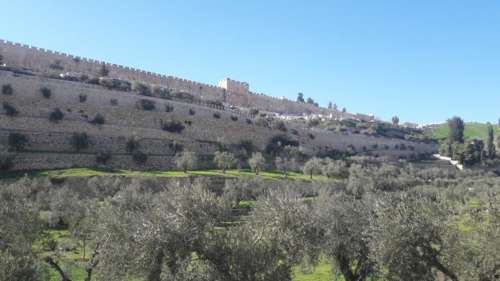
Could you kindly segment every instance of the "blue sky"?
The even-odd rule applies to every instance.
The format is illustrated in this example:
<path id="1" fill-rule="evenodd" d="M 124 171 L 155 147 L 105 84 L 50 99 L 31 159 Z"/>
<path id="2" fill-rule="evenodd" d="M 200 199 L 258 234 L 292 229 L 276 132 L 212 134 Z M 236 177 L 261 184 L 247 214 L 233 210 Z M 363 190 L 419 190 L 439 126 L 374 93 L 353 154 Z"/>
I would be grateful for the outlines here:
<path id="1" fill-rule="evenodd" d="M 500 115 L 500 1 L 466 0 L 411 0 L 277 1 L 183 0 L 161 1 L 24 1 L 0 0 L 0 38 L 108 61 L 212 84 L 227 76 L 235 79 L 249 82 L 252 90 L 272 95 L 293 98 L 300 92 L 324 105 L 331 100 L 353 112 L 373 113 L 385 120 L 398 114 L 401 120 L 425 123 L 445 120 L 454 115 L 462 116 L 466 121 L 497 121 Z"/>

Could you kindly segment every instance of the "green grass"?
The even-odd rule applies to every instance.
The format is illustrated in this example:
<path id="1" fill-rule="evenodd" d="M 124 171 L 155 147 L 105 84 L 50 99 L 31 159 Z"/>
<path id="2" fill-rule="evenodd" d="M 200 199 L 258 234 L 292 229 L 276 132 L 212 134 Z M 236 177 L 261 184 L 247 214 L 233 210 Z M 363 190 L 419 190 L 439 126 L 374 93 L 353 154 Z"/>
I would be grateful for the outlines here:
<path id="1" fill-rule="evenodd" d="M 300 266 L 293 267 L 293 281 L 331 281 L 333 276 L 332 271 L 331 264 L 326 259 L 322 259 L 314 268 L 314 270 L 310 273 L 303 273 L 300 268 Z M 339 277 L 337 280 L 344 280 Z"/>
<path id="2" fill-rule="evenodd" d="M 190 171 L 187 173 L 180 171 L 143 171 L 121 170 L 90 168 L 69 168 L 71 169 L 49 170 L 14 172 L 0 172 L 0 179 L 13 178 L 18 178 L 26 175 L 30 177 L 75 177 L 98 176 L 131 176 L 154 177 L 184 177 L 196 175 L 201 176 L 215 176 L 236 177 L 247 176 L 255 177 L 256 174 L 247 169 L 241 170 L 227 170 L 225 174 L 220 170 L 202 170 Z M 286 178 L 281 173 L 273 171 L 262 171 L 258 176 L 266 179 L 281 180 Z M 301 173 L 289 172 L 287 179 L 292 180 L 310 181 L 309 176 Z M 313 177 L 313 180 L 325 181 L 329 178 L 319 175 Z"/>
<path id="3" fill-rule="evenodd" d="M 487 125 L 483 123 L 476 123 L 472 122 L 465 124 L 464 136 L 467 138 L 479 137 L 485 140 L 487 136 Z M 447 138 L 449 129 L 446 123 L 444 123 L 433 129 L 428 130 L 425 135 L 435 139 L 442 139 Z M 498 135 L 500 132 L 500 126 L 496 125 L 493 125 L 495 135 Z"/>

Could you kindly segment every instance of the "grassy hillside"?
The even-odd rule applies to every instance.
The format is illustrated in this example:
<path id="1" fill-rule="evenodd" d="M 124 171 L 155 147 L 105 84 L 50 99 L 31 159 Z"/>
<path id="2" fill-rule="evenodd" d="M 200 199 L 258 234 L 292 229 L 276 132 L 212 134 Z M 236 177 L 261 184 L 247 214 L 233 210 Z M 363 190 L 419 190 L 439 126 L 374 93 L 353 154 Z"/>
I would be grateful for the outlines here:
<path id="1" fill-rule="evenodd" d="M 465 129 L 464 134 L 466 138 L 479 137 L 486 140 L 487 132 L 487 125 L 484 123 L 478 123 L 472 122 L 474 123 L 465 123 Z M 436 128 L 430 129 L 426 132 L 426 135 L 432 138 L 437 139 L 443 139 L 447 137 L 449 130 L 447 125 L 448 124 L 444 123 L 437 126 Z M 500 126 L 494 125 L 495 136 L 496 135 L 500 134 Z"/>

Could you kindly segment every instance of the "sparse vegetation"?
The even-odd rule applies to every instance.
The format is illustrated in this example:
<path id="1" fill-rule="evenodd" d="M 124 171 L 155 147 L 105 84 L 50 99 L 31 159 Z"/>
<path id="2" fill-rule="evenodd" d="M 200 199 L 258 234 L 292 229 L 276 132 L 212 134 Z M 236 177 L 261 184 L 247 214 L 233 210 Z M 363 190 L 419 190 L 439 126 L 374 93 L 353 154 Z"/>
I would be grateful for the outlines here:
<path id="1" fill-rule="evenodd" d="M 84 132 L 80 133 L 74 132 L 70 139 L 70 143 L 75 150 L 76 152 L 80 152 L 80 151 L 88 148 L 90 143 L 88 135 Z"/>
<path id="2" fill-rule="evenodd" d="M 221 117 L 220 113 L 216 112 L 214 114 L 213 112 L 213 117 L 216 119 L 220 119 Z"/>
<path id="3" fill-rule="evenodd" d="M 118 100 L 116 99 L 110 99 L 110 104 L 113 106 L 117 106 L 118 104 Z"/>
<path id="4" fill-rule="evenodd" d="M 234 155 L 234 154 L 224 151 L 216 151 L 214 157 L 214 161 L 218 168 L 222 169 L 222 172 L 225 173 L 227 169 L 229 169 L 233 168 L 236 164 L 236 159 Z"/>
<path id="5" fill-rule="evenodd" d="M 231 115 L 230 119 L 233 121 L 238 121 L 238 117 L 234 115 Z"/>
<path id="6" fill-rule="evenodd" d="M 134 81 L 132 84 L 132 91 L 140 95 L 147 96 L 152 96 L 153 94 L 153 93 L 150 87 L 147 85 L 137 81 Z"/>
<path id="7" fill-rule="evenodd" d="M 2 85 L 2 94 L 5 95 L 13 95 L 14 91 L 12 85 L 10 84 L 6 84 Z"/>
<path id="8" fill-rule="evenodd" d="M 97 125 L 103 125 L 105 123 L 105 119 L 103 115 L 99 113 L 98 112 L 92 120 L 90 120 L 91 125 L 92 124 Z"/>
<path id="9" fill-rule="evenodd" d="M 146 163 L 148 159 L 148 156 L 144 153 L 138 150 L 137 150 L 132 153 L 132 157 L 135 162 L 140 165 L 142 165 Z"/>
<path id="10" fill-rule="evenodd" d="M 166 104 L 165 107 L 165 112 L 170 113 L 168 112 L 172 112 L 174 111 L 174 107 L 172 105 Z"/>
<path id="11" fill-rule="evenodd" d="M 99 164 L 104 165 L 108 163 L 112 156 L 111 152 L 109 151 L 101 151 L 96 154 L 96 163 Z"/>
<path id="12" fill-rule="evenodd" d="M 138 150 L 140 146 L 139 140 L 135 137 L 132 137 L 128 139 L 126 143 L 126 151 L 129 153 L 131 153 Z"/>
<path id="13" fill-rule="evenodd" d="M 49 99 L 51 98 L 52 92 L 49 88 L 45 87 L 42 87 L 40 90 L 41 93 L 44 98 Z"/>
<path id="14" fill-rule="evenodd" d="M 151 111 L 155 110 L 156 106 L 155 102 L 152 100 L 146 99 L 142 99 L 138 101 L 136 106 L 138 107 L 136 108 L 146 111 Z"/>
<path id="15" fill-rule="evenodd" d="M 189 111 L 189 115 L 195 115 L 196 113 L 194 109 L 190 108 Z"/>
<path id="16" fill-rule="evenodd" d="M 9 150 L 14 151 L 23 151 L 29 140 L 28 137 L 23 134 L 19 133 L 9 133 L 8 138 L 8 140 Z"/>
<path id="17" fill-rule="evenodd" d="M 7 116 L 8 116 L 12 117 L 18 115 L 18 113 L 19 113 L 17 109 L 9 103 L 4 101 L 2 104 L 4 110 Z"/>
<path id="18" fill-rule="evenodd" d="M 58 108 L 54 108 L 52 112 L 49 115 L 49 120 L 52 122 L 58 122 L 64 118 L 64 113 Z"/>
<path id="19" fill-rule="evenodd" d="M 87 100 L 87 95 L 85 94 L 80 94 L 79 97 L 79 102 L 82 103 L 86 102 Z"/>
<path id="20" fill-rule="evenodd" d="M 181 133 L 185 128 L 185 127 L 181 122 L 174 120 L 170 120 L 166 121 L 161 121 L 161 126 L 162 130 L 173 133 Z"/>

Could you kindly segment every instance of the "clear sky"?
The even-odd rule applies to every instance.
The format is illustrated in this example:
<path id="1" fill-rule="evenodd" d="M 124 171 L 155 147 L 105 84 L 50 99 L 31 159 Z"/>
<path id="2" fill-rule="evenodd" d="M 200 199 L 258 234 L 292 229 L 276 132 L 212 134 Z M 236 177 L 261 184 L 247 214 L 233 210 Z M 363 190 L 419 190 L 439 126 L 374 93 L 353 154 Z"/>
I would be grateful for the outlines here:
<path id="1" fill-rule="evenodd" d="M 401 120 L 425 123 L 445 120 L 454 115 L 462 116 L 466 121 L 497 121 L 500 115 L 500 0 L 341 0 L 320 1 L 226 0 L 118 1 L 0 0 L 0 38 L 107 61 L 212 84 L 225 77 L 249 82 L 252 91 L 295 99 L 298 91 L 324 105 L 331 100 L 353 112 L 372 113 L 386 120 L 397 113 Z"/>

